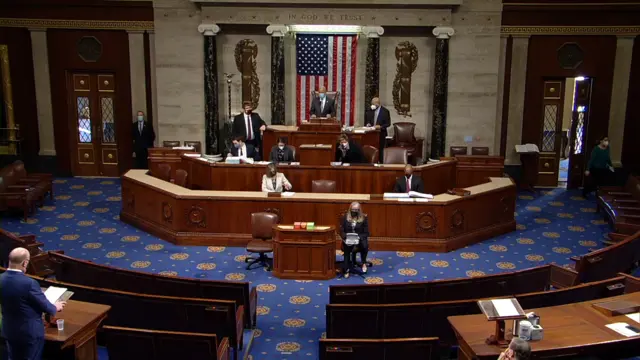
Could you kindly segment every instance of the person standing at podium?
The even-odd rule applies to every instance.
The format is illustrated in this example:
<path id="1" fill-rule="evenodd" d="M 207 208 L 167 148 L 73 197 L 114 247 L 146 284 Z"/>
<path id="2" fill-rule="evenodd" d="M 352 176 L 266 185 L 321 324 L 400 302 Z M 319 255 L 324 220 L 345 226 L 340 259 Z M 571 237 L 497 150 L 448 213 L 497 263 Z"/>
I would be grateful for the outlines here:
<path id="1" fill-rule="evenodd" d="M 349 272 L 352 266 L 355 265 L 355 254 L 360 253 L 362 264 L 362 272 L 366 274 L 367 270 L 366 259 L 368 251 L 368 242 L 369 232 L 367 215 L 362 212 L 360 204 L 357 202 L 353 202 L 344 216 L 341 222 L 340 233 L 342 240 L 342 249 L 344 253 L 343 273 L 345 278 L 349 278 Z M 354 233 L 358 235 L 359 241 L 357 245 L 347 245 L 345 241 L 348 233 Z M 352 259 L 352 253 L 354 264 L 351 263 Z"/>
<path id="2" fill-rule="evenodd" d="M 326 87 L 320 87 L 318 91 L 318 97 L 315 97 L 312 99 L 310 111 L 311 118 L 322 117 L 331 117 L 335 116 L 335 100 L 331 99 L 326 96 Z"/>
<path id="3" fill-rule="evenodd" d="M 275 163 L 271 163 L 267 165 L 266 174 L 263 175 L 262 180 L 262 192 L 282 192 L 283 190 L 290 191 L 292 188 L 292 186 L 285 176 L 284 174 L 277 172 L 277 167 Z"/>
<path id="4" fill-rule="evenodd" d="M 9 266 L 6 272 L 0 276 L 0 301 L 2 305 L 2 336 L 6 339 L 7 351 L 10 360 L 41 360 L 44 344 L 45 326 L 42 319 L 42 313 L 54 315 L 65 307 L 66 302 L 60 301 L 53 304 L 46 298 L 37 281 L 25 275 L 30 258 L 29 250 L 22 248 L 16 248 L 9 253 Z"/>
<path id="5" fill-rule="evenodd" d="M 266 130 L 266 124 L 257 113 L 253 113 L 253 107 L 251 102 L 243 102 L 243 108 L 244 112 L 235 116 L 232 126 L 232 133 L 234 137 L 240 136 L 244 136 L 246 143 L 251 145 L 256 151 L 256 153 L 260 153 L 260 149 L 262 144 L 262 137 L 261 132 Z"/>
<path id="6" fill-rule="evenodd" d="M 346 134 L 341 134 L 338 139 L 338 146 L 336 147 L 335 160 L 337 162 L 358 164 L 359 163 L 366 163 L 365 157 L 362 149 L 359 144 L 352 140 L 350 140 Z"/>
<path id="7" fill-rule="evenodd" d="M 373 126 L 380 131 L 379 148 L 379 159 L 380 163 L 383 163 L 384 156 L 383 156 L 385 144 L 386 144 L 387 130 L 391 123 L 389 110 L 385 107 L 381 106 L 379 97 L 374 97 L 371 102 L 371 110 L 368 110 L 365 114 L 365 126 L 369 127 Z"/>
<path id="8" fill-rule="evenodd" d="M 394 187 L 393 192 L 398 193 L 407 193 L 411 191 L 419 192 L 424 194 L 424 183 L 420 176 L 413 176 L 413 166 L 408 163 L 405 167 L 405 176 L 396 180 Z"/>

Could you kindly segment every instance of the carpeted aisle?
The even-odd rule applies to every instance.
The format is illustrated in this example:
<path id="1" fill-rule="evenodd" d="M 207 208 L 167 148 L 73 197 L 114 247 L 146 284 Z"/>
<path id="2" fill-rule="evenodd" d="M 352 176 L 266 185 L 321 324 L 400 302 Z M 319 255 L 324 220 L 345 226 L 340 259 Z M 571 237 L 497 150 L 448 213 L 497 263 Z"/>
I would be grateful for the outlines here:
<path id="1" fill-rule="evenodd" d="M 585 253 L 592 249 L 601 247 L 600 241 L 610 229 L 596 211 L 594 199 L 585 200 L 575 191 L 556 189 L 535 194 L 520 193 L 516 206 L 517 231 L 470 247 L 446 254 L 399 252 L 371 252 L 370 256 L 374 266 L 365 280 L 353 276 L 347 280 L 315 281 L 282 281 L 263 270 L 245 271 L 244 266 L 244 248 L 204 247 L 182 247 L 173 245 L 120 222 L 118 216 L 121 206 L 119 179 L 94 179 L 70 178 L 55 180 L 56 201 L 50 201 L 24 224 L 18 217 L 2 218 L 1 227 L 21 234 L 34 233 L 47 249 L 61 249 L 71 256 L 119 267 L 166 274 L 203 278 L 251 281 L 259 290 L 258 331 L 251 353 L 254 359 L 316 359 L 319 339 L 325 330 L 324 306 L 328 301 L 328 284 L 357 283 L 407 282 L 482 275 L 527 268 L 551 262 L 570 264 L 569 257 Z"/>

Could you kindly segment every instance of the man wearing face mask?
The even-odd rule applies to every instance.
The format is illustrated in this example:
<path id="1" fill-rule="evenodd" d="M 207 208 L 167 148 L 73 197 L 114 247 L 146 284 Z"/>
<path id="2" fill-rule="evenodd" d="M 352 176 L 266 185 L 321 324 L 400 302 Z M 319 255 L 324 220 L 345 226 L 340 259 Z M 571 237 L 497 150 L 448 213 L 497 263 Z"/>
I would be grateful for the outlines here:
<path id="1" fill-rule="evenodd" d="M 153 147 L 155 139 L 155 133 L 152 125 L 145 121 L 144 112 L 138 110 L 136 118 L 132 125 L 132 136 L 134 144 L 133 144 L 135 159 L 135 167 L 139 169 L 148 169 L 148 148 Z"/>
<path id="2" fill-rule="evenodd" d="M 314 97 L 312 100 L 310 111 L 311 118 L 322 117 L 335 117 L 335 100 L 331 99 L 326 96 L 326 87 L 320 87 L 318 91 L 318 98 Z"/>
<path id="3" fill-rule="evenodd" d="M 258 155 L 253 145 L 246 143 L 244 136 L 236 136 L 232 141 L 232 146 L 229 154 L 227 155 L 230 156 L 244 158 L 250 158 L 255 160 Z"/>
<path id="4" fill-rule="evenodd" d="M 260 149 L 262 145 L 262 132 L 266 130 L 266 123 L 261 118 L 259 114 L 253 112 L 253 107 L 251 102 L 245 102 L 243 105 L 244 112 L 235 116 L 232 127 L 232 132 L 234 137 L 240 136 L 244 136 L 246 144 L 252 145 L 258 155 L 255 160 L 260 160 L 259 157 Z"/>
<path id="5" fill-rule="evenodd" d="M 381 106 L 379 97 L 374 97 L 371 102 L 371 110 L 367 110 L 365 114 L 365 125 L 368 127 L 375 126 L 376 129 L 380 130 L 379 151 L 379 160 L 382 164 L 384 156 L 383 154 L 386 141 L 387 133 L 387 129 L 390 125 L 390 113 L 388 109 L 382 106 Z"/>
<path id="6" fill-rule="evenodd" d="M 366 163 L 365 157 L 361 147 L 354 141 L 349 139 L 346 134 L 341 134 L 338 139 L 338 145 L 336 146 L 335 161 L 337 162 L 358 164 L 361 163 Z"/>
<path id="7" fill-rule="evenodd" d="M 394 187 L 393 192 L 398 193 L 407 193 L 411 191 L 419 192 L 424 194 L 424 183 L 420 176 L 413 176 L 413 166 L 408 163 L 405 167 L 405 176 L 396 180 Z"/>
<path id="8" fill-rule="evenodd" d="M 279 137 L 277 145 L 272 147 L 270 154 L 269 160 L 273 162 L 295 162 L 295 155 L 291 147 L 286 146 L 287 140 L 285 137 Z"/>

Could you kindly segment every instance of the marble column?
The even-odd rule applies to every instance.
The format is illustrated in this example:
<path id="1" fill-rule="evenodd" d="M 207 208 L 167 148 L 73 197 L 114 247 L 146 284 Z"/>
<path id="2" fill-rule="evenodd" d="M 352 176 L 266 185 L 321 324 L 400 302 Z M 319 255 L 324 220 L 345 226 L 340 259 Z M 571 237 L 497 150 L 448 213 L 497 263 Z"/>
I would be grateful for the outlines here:
<path id="1" fill-rule="evenodd" d="M 198 31 L 203 34 L 205 38 L 204 45 L 204 84 L 205 106 L 205 141 L 204 154 L 220 154 L 220 143 L 218 97 L 218 82 L 216 44 L 216 36 L 220 29 L 218 25 L 210 23 L 206 24 L 203 23 L 198 26 Z"/>
<path id="2" fill-rule="evenodd" d="M 267 27 L 267 32 L 272 36 L 271 43 L 271 125 L 285 125 L 285 49 L 284 45 L 287 28 L 285 25 L 276 25 L 272 24 Z"/>
<path id="3" fill-rule="evenodd" d="M 500 39 L 500 54 L 498 72 L 498 91 L 496 113 L 496 121 L 494 131 L 494 148 L 493 155 L 500 155 L 501 147 L 503 112 L 505 84 L 505 75 L 507 54 L 508 36 L 503 34 Z"/>
<path id="4" fill-rule="evenodd" d="M 432 130 L 430 158 L 437 159 L 442 156 L 445 156 L 446 130 L 447 123 L 446 119 L 447 115 L 448 74 L 449 52 L 449 38 L 455 34 L 454 28 L 446 27 L 436 27 L 432 31 L 436 38 L 435 64 L 434 69 L 433 112 Z"/>
<path id="5" fill-rule="evenodd" d="M 609 121 L 608 134 L 610 140 L 610 154 L 613 165 L 618 167 L 622 165 L 621 162 L 625 123 L 628 95 L 634 40 L 635 36 L 617 36 L 617 42 L 614 71 Z"/>
<path id="6" fill-rule="evenodd" d="M 47 34 L 45 28 L 30 28 L 33 62 L 35 85 L 35 91 L 39 137 L 39 156 L 56 156 L 52 108 L 50 74 L 48 56 Z M 12 80 L 17 82 L 17 79 Z"/>
<path id="7" fill-rule="evenodd" d="M 159 134 L 158 119 L 157 83 L 156 74 L 156 60 L 155 53 L 156 55 L 155 42 L 155 34 L 153 30 L 147 30 L 149 38 L 149 49 L 150 77 L 151 105 L 151 109 L 153 122 L 153 126 L 156 132 L 156 147 L 158 143 Z"/>
<path id="8" fill-rule="evenodd" d="M 365 111 L 368 109 L 373 97 L 379 96 L 380 90 L 380 86 L 379 82 L 380 76 L 380 36 L 384 34 L 384 29 L 379 26 L 366 26 L 361 30 L 367 38 L 366 65 L 364 95 L 364 101 Z"/>
<path id="9" fill-rule="evenodd" d="M 529 35 L 520 35 L 518 36 L 513 36 L 511 66 L 508 112 L 508 118 L 502 121 L 508 121 L 506 153 L 505 154 L 505 165 L 520 165 L 520 160 L 518 155 L 515 151 L 515 145 L 522 144 L 522 132 L 525 98 L 526 81 L 529 39 Z"/>
<path id="10" fill-rule="evenodd" d="M 138 111 L 143 111 L 146 115 L 147 109 L 146 84 L 145 53 L 144 55 L 144 31 L 132 31 L 128 31 L 129 53 L 130 75 L 131 99 L 132 111 L 131 118 L 132 120 Z"/>

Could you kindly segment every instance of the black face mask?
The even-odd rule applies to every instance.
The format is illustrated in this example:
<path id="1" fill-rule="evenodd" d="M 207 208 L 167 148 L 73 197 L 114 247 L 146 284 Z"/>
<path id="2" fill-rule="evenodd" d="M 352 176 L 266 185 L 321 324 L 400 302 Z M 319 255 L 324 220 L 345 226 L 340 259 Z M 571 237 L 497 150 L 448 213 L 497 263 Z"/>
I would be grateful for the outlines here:
<path id="1" fill-rule="evenodd" d="M 405 174 L 406 178 L 409 179 L 412 175 L 413 174 Z"/>
<path id="2" fill-rule="evenodd" d="M 248 116 L 249 115 L 252 113 L 252 110 L 245 110 L 245 112 Z"/>
<path id="3" fill-rule="evenodd" d="M 357 211 L 351 211 L 351 217 L 358 217 L 359 212 Z"/>

